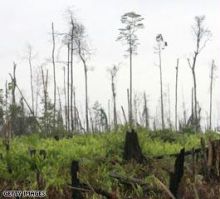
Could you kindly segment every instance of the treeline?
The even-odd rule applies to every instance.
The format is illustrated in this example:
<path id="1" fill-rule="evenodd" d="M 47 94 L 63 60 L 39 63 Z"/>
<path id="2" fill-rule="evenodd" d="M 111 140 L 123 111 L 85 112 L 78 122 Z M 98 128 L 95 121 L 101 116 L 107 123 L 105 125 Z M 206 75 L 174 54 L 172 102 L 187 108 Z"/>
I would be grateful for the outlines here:
<path id="1" fill-rule="evenodd" d="M 108 70 L 111 80 L 111 84 L 112 100 L 108 100 L 108 110 L 105 110 L 97 100 L 93 106 L 89 106 L 88 86 L 90 82 L 88 80 L 88 65 L 89 59 L 92 54 L 89 46 L 85 27 L 74 15 L 73 11 L 68 10 L 68 32 L 63 32 L 55 31 L 55 26 L 53 22 L 51 25 L 51 57 L 49 62 L 53 67 L 53 94 L 49 97 L 49 74 L 48 69 L 43 66 L 39 67 L 39 73 L 35 75 L 33 71 L 33 65 L 32 63 L 34 55 L 31 46 L 29 46 L 27 59 L 30 70 L 30 93 L 31 99 L 26 99 L 21 90 L 16 79 L 16 62 L 13 66 L 13 72 L 9 75 L 10 79 L 5 83 L 5 88 L 0 90 L 0 125 L 2 134 L 7 137 L 35 132 L 41 132 L 47 135 L 53 135 L 59 133 L 77 133 L 100 132 L 113 130 L 117 131 L 120 125 L 139 126 L 155 130 L 159 128 L 164 129 L 168 128 L 175 131 L 191 130 L 195 132 L 201 131 L 201 109 L 197 95 L 197 72 L 196 74 L 197 61 L 201 52 L 205 47 L 211 36 L 211 32 L 204 26 L 205 16 L 196 16 L 192 27 L 195 44 L 194 52 L 192 57 L 186 60 L 191 70 L 193 81 L 192 89 L 191 112 L 189 118 L 184 107 L 182 120 L 178 116 L 178 96 L 179 60 L 177 57 L 176 74 L 175 99 L 175 119 L 174 123 L 171 121 L 169 109 L 168 120 L 165 119 L 163 73 L 162 54 L 168 45 L 162 34 L 155 35 L 156 43 L 154 50 L 158 56 L 158 61 L 160 81 L 160 118 L 150 116 L 146 93 L 143 93 L 142 100 L 133 94 L 133 56 L 137 54 L 139 42 L 137 32 L 144 28 L 144 18 L 140 15 L 133 12 L 125 13 L 121 18 L 122 27 L 119 30 L 119 35 L 116 41 L 122 41 L 126 48 L 126 53 L 129 58 L 129 74 L 130 80 L 129 89 L 127 89 L 127 105 L 119 107 L 117 103 L 116 77 L 120 68 L 117 64 Z M 74 76 L 76 76 L 74 69 L 75 65 L 74 61 L 76 58 L 80 60 L 83 66 L 85 87 L 84 117 L 80 116 L 79 108 L 76 103 L 76 93 L 74 83 Z M 210 74 L 210 102 L 208 123 L 205 129 L 213 130 L 212 120 L 213 88 L 216 66 L 213 59 Z M 63 70 L 63 84 L 58 86 L 57 79 L 57 68 L 60 64 L 64 65 Z M 56 54 L 60 49 L 56 46 L 61 41 L 65 61 L 56 60 Z M 153 119 L 152 126 L 149 122 Z"/>

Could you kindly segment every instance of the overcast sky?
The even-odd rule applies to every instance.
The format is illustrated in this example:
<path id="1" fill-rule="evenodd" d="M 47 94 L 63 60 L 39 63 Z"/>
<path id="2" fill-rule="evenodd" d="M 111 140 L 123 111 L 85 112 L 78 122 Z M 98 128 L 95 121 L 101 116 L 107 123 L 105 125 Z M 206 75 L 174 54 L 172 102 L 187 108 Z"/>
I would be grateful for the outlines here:
<path id="1" fill-rule="evenodd" d="M 220 18 L 220 1 L 216 0 L 128 0 L 52 0 L 0 0 L 0 25 L 1 29 L 0 38 L 0 87 L 3 89 L 5 80 L 9 78 L 8 73 L 12 70 L 12 66 L 14 61 L 18 64 L 17 75 L 18 83 L 27 97 L 29 98 L 30 92 L 29 67 L 25 58 L 27 55 L 27 45 L 31 44 L 36 55 L 33 64 L 36 72 L 45 59 L 50 59 L 52 46 L 51 41 L 51 22 L 54 22 L 56 32 L 63 32 L 67 31 L 67 18 L 65 12 L 69 7 L 74 10 L 76 18 L 85 25 L 90 45 L 92 47 L 93 53 L 89 62 L 89 67 L 94 69 L 89 74 L 89 89 L 90 107 L 97 99 L 105 107 L 107 107 L 108 99 L 111 99 L 111 94 L 110 79 L 106 69 L 121 62 L 117 80 L 117 92 L 118 108 L 122 104 L 126 107 L 126 90 L 129 86 L 129 62 L 124 56 L 124 50 L 127 48 L 119 42 L 115 41 L 119 32 L 118 30 L 121 26 L 120 18 L 125 12 L 134 11 L 143 16 L 145 28 L 139 31 L 140 46 L 138 48 L 138 54 L 134 59 L 134 90 L 140 94 L 146 91 L 150 106 L 151 116 L 154 116 L 158 105 L 159 95 L 159 68 L 156 66 L 158 58 L 153 49 L 156 44 L 155 38 L 158 33 L 162 33 L 164 38 L 168 43 L 168 47 L 163 51 L 162 60 L 162 64 L 164 75 L 164 92 L 166 92 L 169 84 L 171 99 L 171 106 L 174 107 L 174 99 L 175 73 L 176 59 L 180 57 L 180 65 L 179 76 L 180 80 L 179 91 L 179 115 L 181 115 L 182 97 L 184 97 L 187 103 L 187 109 L 190 110 L 190 105 L 192 81 L 192 77 L 186 59 L 192 55 L 195 45 L 192 35 L 191 27 L 194 22 L 195 15 L 206 15 L 205 25 L 211 30 L 213 35 L 206 47 L 202 52 L 198 59 L 197 69 L 198 83 L 198 99 L 202 107 L 204 117 L 208 110 L 209 98 L 209 74 L 212 58 L 219 67 L 220 37 L 220 24 L 215 21 Z M 74 80 L 76 88 L 77 102 L 83 112 L 84 102 L 84 83 L 83 68 L 79 60 L 76 59 L 74 71 Z M 219 85 L 219 78 L 215 80 L 214 100 L 214 120 L 219 119 L 219 90 L 217 85 Z M 57 65 L 59 86 L 62 87 L 63 79 L 62 64 Z M 62 48 L 62 55 L 64 55 L 66 49 Z M 66 60 L 61 55 L 60 60 Z M 47 67 L 53 69 L 50 63 Z M 218 69 L 215 74 L 218 75 L 219 71 Z M 52 89 L 52 77 L 50 83 Z"/>

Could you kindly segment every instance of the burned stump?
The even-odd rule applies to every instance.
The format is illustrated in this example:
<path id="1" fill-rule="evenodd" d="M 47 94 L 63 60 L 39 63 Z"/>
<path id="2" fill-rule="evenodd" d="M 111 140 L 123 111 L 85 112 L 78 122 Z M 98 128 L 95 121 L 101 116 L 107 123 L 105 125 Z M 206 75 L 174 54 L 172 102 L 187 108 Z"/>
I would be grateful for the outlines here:
<path id="1" fill-rule="evenodd" d="M 146 159 L 142 153 L 141 147 L 140 147 L 137 134 L 134 130 L 133 128 L 131 131 L 127 131 L 126 134 L 125 139 L 124 150 L 123 159 L 127 161 L 134 160 L 138 162 L 138 163 L 142 163 L 147 160 Z"/>
<path id="2" fill-rule="evenodd" d="M 179 185 L 181 181 L 182 177 L 184 173 L 184 168 L 185 150 L 183 147 L 180 152 L 176 159 L 174 168 L 174 172 L 172 174 L 171 172 L 170 181 L 170 190 L 175 197 L 177 196 Z"/>
<path id="3" fill-rule="evenodd" d="M 82 187 L 80 186 L 80 182 L 78 178 L 78 174 L 77 176 L 79 169 L 79 162 L 74 160 L 73 159 L 71 166 L 71 180 L 72 184 L 70 185 L 74 188 L 78 188 Z M 73 189 L 72 195 L 72 199 L 83 199 L 83 197 L 80 191 L 76 189 Z"/>
<path id="4" fill-rule="evenodd" d="M 206 165 L 203 166 L 207 169 L 205 174 L 207 178 L 212 179 L 216 179 L 214 180 L 220 181 L 220 140 L 216 140 L 212 141 L 209 140 L 208 147 L 207 156 Z"/>

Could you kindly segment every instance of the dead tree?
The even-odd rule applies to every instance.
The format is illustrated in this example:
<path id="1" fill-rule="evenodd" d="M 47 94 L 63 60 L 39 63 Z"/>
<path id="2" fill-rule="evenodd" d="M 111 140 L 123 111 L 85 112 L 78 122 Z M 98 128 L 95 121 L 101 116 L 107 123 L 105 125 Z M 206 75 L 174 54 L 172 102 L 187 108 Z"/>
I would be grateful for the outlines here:
<path id="1" fill-rule="evenodd" d="M 43 67 L 41 67 L 42 78 L 43 86 L 43 94 L 44 98 L 43 96 L 44 110 L 44 116 L 46 116 L 45 119 L 44 124 L 45 122 L 45 129 L 47 133 L 49 129 L 49 123 L 47 115 L 48 109 L 48 70 L 46 70 L 46 75 L 43 69 Z"/>
<path id="2" fill-rule="evenodd" d="M 53 109 L 54 107 L 53 114 L 53 128 L 55 128 L 56 112 L 56 88 L 57 90 L 56 85 L 56 74 L 55 59 L 55 38 L 54 29 L 54 25 L 52 22 L 52 45 L 53 43 L 52 48 L 52 54 L 51 58 L 52 56 L 53 71 L 54 88 L 54 105 Z"/>
<path id="3" fill-rule="evenodd" d="M 115 80 L 117 73 L 119 69 L 119 67 L 115 65 L 110 69 L 109 70 L 111 77 L 111 84 L 112 90 L 113 106 L 113 115 L 114 129 L 117 130 L 117 115 L 116 100 L 116 93 L 115 84 Z"/>
<path id="4" fill-rule="evenodd" d="M 176 77 L 175 92 L 175 128 L 176 132 L 178 128 L 177 125 L 177 115 L 178 109 L 177 111 L 178 99 L 178 75 L 179 63 L 179 59 L 177 59 L 176 72 Z"/>
<path id="5" fill-rule="evenodd" d="M 31 106 L 33 111 L 34 111 L 34 95 L 33 80 L 33 73 L 32 60 L 33 56 L 32 52 L 32 48 L 29 44 L 28 49 L 28 61 L 30 69 L 30 78 L 31 92 L 31 102 L 32 102 Z"/>
<path id="6" fill-rule="evenodd" d="M 142 163 L 146 161 L 146 159 L 142 153 L 141 147 L 140 147 L 137 134 L 134 130 L 133 128 L 131 131 L 127 131 L 126 133 L 125 140 L 124 148 L 123 159 L 127 161 L 135 160 L 136 161 L 139 163 Z"/>
<path id="7" fill-rule="evenodd" d="M 172 129 L 171 112 L 171 108 L 170 93 L 170 88 L 168 84 L 167 90 L 167 94 L 168 108 L 168 116 L 167 120 L 169 127 L 169 129 Z"/>
<path id="8" fill-rule="evenodd" d="M 181 182 L 182 177 L 184 173 L 184 168 L 185 150 L 183 147 L 180 152 L 176 159 L 174 169 L 174 173 L 171 173 L 170 180 L 170 190 L 175 197 L 177 196 L 178 191 L 180 182 Z"/>
<path id="9" fill-rule="evenodd" d="M 78 55 L 83 64 L 84 69 L 85 83 L 85 111 L 86 127 L 86 131 L 89 132 L 89 115 L 88 110 L 89 112 L 88 103 L 88 68 L 87 61 L 90 55 L 90 51 L 86 40 L 85 32 L 85 28 L 82 24 L 78 23 L 76 23 L 75 26 L 75 36 L 74 41 L 76 46 L 77 52 Z"/>
<path id="10" fill-rule="evenodd" d="M 74 126 L 73 119 L 74 121 L 73 116 L 73 61 L 74 45 L 74 35 L 75 25 L 72 14 L 71 13 L 70 20 L 70 24 L 71 28 L 70 33 L 70 71 L 71 69 L 70 74 L 71 79 L 70 92 L 70 114 L 71 120 L 70 118 L 71 124 L 71 130 L 73 131 L 75 127 Z"/>
<path id="11" fill-rule="evenodd" d="M 69 88 L 70 82 L 70 74 L 69 76 L 70 70 L 70 44 L 68 40 L 67 48 L 68 52 L 68 56 L 67 60 L 68 58 L 67 65 L 67 130 L 69 133 L 70 129 L 70 94 L 69 90 L 70 92 L 70 86 Z"/>
<path id="12" fill-rule="evenodd" d="M 125 112 L 123 106 L 121 106 L 122 111 L 124 120 L 126 125 L 128 124 Z"/>
<path id="13" fill-rule="evenodd" d="M 195 122 L 196 122 L 195 126 L 195 130 L 198 131 L 198 123 L 197 125 L 198 119 L 198 107 L 197 94 L 197 90 L 196 71 L 196 64 L 198 56 L 204 48 L 205 47 L 208 40 L 210 39 L 211 33 L 204 25 L 205 16 L 196 16 L 195 19 L 195 23 L 193 27 L 192 26 L 193 34 L 193 35 L 196 41 L 196 46 L 192 60 L 188 58 L 188 64 L 191 70 L 193 78 L 194 96 L 194 106 Z"/>
<path id="14" fill-rule="evenodd" d="M 157 45 L 158 46 L 154 48 L 156 52 L 154 53 L 157 53 L 159 58 L 159 62 L 160 78 L 160 95 L 161 111 L 161 117 L 162 127 L 163 131 L 165 129 L 164 114 L 164 110 L 163 93 L 163 78 L 162 74 L 163 76 L 162 69 L 162 62 L 161 58 L 162 50 L 164 50 L 167 45 L 167 42 L 163 40 L 163 38 L 162 34 L 158 34 L 156 37 Z"/>
<path id="15" fill-rule="evenodd" d="M 64 108 L 65 122 L 65 127 L 67 131 L 67 121 L 68 123 L 67 118 L 67 107 L 68 109 L 67 105 L 67 101 L 66 86 L 66 69 L 67 68 L 63 67 L 64 77 L 64 82 L 62 83 L 64 83 L 63 87 L 64 93 L 64 101 L 65 103 Z"/>
<path id="16" fill-rule="evenodd" d="M 12 134 L 15 134 L 16 130 L 16 117 L 17 113 L 16 108 L 16 98 L 15 96 L 16 82 L 17 84 L 16 79 L 16 65 L 14 62 L 13 67 L 13 75 L 9 74 L 11 77 L 11 93 L 12 99 L 11 104 L 10 108 L 11 106 L 11 116 Z"/>
<path id="17" fill-rule="evenodd" d="M 211 131 L 212 127 L 212 108 L 213 94 L 213 85 L 214 75 L 214 71 L 216 68 L 216 66 L 214 61 L 213 59 L 211 68 L 210 81 L 210 105 L 209 120 L 209 128 Z"/>
<path id="18" fill-rule="evenodd" d="M 143 112 L 145 120 L 145 128 L 148 129 L 149 129 L 149 112 L 147 104 L 146 93 L 144 93 L 144 111 Z"/>
<path id="19" fill-rule="evenodd" d="M 80 182 L 78 178 L 79 164 L 79 162 L 77 161 L 72 161 L 71 168 L 71 183 L 72 187 L 76 188 L 80 188 Z M 78 190 L 73 190 L 72 195 L 72 199 L 83 199 L 83 197 L 80 191 Z"/>

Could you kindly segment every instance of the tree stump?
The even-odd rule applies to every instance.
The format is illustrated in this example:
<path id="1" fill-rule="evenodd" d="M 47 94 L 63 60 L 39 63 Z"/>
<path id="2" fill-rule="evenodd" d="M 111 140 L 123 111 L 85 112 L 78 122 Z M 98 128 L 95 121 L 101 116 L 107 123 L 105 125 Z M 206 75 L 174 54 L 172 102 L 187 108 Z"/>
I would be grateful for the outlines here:
<path id="1" fill-rule="evenodd" d="M 137 133 L 136 133 L 133 128 L 131 131 L 127 131 L 126 134 L 125 139 L 124 150 L 123 159 L 127 161 L 129 161 L 133 159 L 139 163 L 142 163 L 147 160 L 146 159 L 142 153 L 141 148 L 139 144 Z"/>
<path id="2" fill-rule="evenodd" d="M 73 159 L 71 166 L 71 180 L 72 184 L 71 184 L 73 188 L 80 188 L 80 182 L 77 175 L 79 170 L 79 162 L 74 160 Z M 83 199 L 83 197 L 80 191 L 79 190 L 75 190 L 73 189 L 72 195 L 72 199 Z"/>
<path id="3" fill-rule="evenodd" d="M 208 153 L 207 161 L 207 165 L 204 166 L 207 168 L 207 173 L 205 173 L 206 177 L 211 178 L 209 179 L 214 179 L 218 181 L 220 181 L 220 140 L 216 140 L 212 141 L 209 141 L 208 146 L 208 150 L 207 155 Z"/>
<path id="4" fill-rule="evenodd" d="M 176 159 L 174 169 L 174 173 L 171 173 L 170 180 L 170 190 L 175 197 L 176 197 L 178 192 L 179 184 L 181 181 L 182 177 L 184 173 L 184 164 L 185 154 L 185 150 L 183 147 L 180 152 Z"/>

